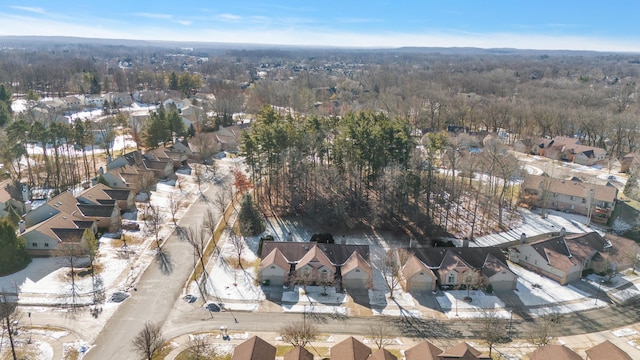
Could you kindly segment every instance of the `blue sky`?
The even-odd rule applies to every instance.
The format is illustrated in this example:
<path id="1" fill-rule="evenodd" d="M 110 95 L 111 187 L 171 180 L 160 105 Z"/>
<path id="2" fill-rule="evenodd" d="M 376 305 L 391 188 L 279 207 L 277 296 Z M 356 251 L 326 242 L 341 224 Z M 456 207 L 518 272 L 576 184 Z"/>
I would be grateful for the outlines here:
<path id="1" fill-rule="evenodd" d="M 403 1 L 399 0 L 339 1 L 288 1 L 228 0 L 224 1 L 166 0 L 113 0 L 102 2 L 61 0 L 17 1 L 5 0 L 0 7 L 0 35 L 41 35 L 150 40 L 192 41 L 295 45 L 363 47 L 432 46 L 455 47 L 468 46 L 486 48 L 509 47 L 525 49 L 559 49 L 640 52 L 640 1 L 634 0 L 477 0 Z"/>

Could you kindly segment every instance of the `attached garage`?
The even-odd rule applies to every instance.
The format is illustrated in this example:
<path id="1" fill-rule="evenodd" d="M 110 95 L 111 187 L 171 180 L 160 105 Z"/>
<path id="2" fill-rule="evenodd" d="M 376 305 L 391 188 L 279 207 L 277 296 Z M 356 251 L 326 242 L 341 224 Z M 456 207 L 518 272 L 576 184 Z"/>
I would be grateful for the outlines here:
<path id="1" fill-rule="evenodd" d="M 487 284 L 491 284 L 494 292 L 509 291 L 513 291 L 516 287 L 517 279 L 516 275 L 512 272 L 508 270 L 503 270 L 493 275 L 493 276 L 488 279 Z"/>
<path id="2" fill-rule="evenodd" d="M 354 251 L 341 269 L 342 279 L 342 286 L 348 290 L 351 289 L 366 289 L 370 288 L 372 276 L 372 270 L 367 261 L 365 261 L 359 253 Z"/>
<path id="3" fill-rule="evenodd" d="M 284 270 L 279 267 L 275 265 L 270 265 L 262 270 L 261 277 L 262 285 L 275 286 L 281 286 L 285 284 L 286 274 Z"/>
<path id="4" fill-rule="evenodd" d="M 278 249 L 274 249 L 262 260 L 258 268 L 259 277 L 262 285 L 269 286 L 281 286 L 286 283 L 290 267 L 289 263 L 283 255 Z"/>
<path id="5" fill-rule="evenodd" d="M 408 291 L 413 292 L 432 291 L 435 287 L 435 279 L 433 275 L 430 271 L 428 272 L 422 271 L 413 275 L 411 278 L 407 279 L 407 287 Z"/>

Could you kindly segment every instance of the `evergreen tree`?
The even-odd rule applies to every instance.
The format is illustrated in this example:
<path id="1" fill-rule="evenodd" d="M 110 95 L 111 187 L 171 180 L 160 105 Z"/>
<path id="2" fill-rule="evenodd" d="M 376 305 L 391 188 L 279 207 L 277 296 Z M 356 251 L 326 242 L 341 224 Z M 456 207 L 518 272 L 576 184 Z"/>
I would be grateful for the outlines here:
<path id="1" fill-rule="evenodd" d="M 0 221 L 0 276 L 17 271 L 25 267 L 31 260 L 26 251 L 26 247 L 24 241 L 16 235 L 16 227 L 12 224 L 10 220 L 6 218 L 2 218 Z"/>
<path id="2" fill-rule="evenodd" d="M 259 211 L 254 204 L 251 195 L 246 194 L 243 199 L 238 217 L 240 233 L 245 236 L 255 236 L 261 233 L 265 230 L 265 224 Z"/>
<path id="3" fill-rule="evenodd" d="M 172 72 L 169 76 L 169 89 L 172 90 L 178 90 L 179 86 L 178 81 L 178 77 L 175 72 Z"/>

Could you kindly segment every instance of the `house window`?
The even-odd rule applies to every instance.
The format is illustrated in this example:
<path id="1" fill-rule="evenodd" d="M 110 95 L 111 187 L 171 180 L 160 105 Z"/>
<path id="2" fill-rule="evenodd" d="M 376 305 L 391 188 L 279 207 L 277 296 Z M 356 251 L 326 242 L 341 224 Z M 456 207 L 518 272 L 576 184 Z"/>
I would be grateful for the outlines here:
<path id="1" fill-rule="evenodd" d="M 447 281 L 448 284 L 455 284 L 455 275 L 453 274 L 449 274 Z"/>
<path id="2" fill-rule="evenodd" d="M 586 199 L 584 198 L 582 198 L 582 203 L 585 204 L 586 203 Z"/>
<path id="3" fill-rule="evenodd" d="M 572 196 L 570 196 L 570 200 L 574 200 L 574 197 Z"/>
<path id="4" fill-rule="evenodd" d="M 39 245 L 35 242 L 33 242 L 32 245 L 32 247 L 36 247 Z"/>
<path id="5" fill-rule="evenodd" d="M 525 261 L 528 261 L 528 256 L 525 256 Z"/>
<path id="6" fill-rule="evenodd" d="M 271 266 L 270 269 L 275 269 L 275 266 Z"/>
<path id="7" fill-rule="evenodd" d="M 49 247 L 49 243 L 47 242 L 45 242 L 44 245 L 44 247 Z"/>
<path id="8" fill-rule="evenodd" d="M 358 273 L 361 271 L 358 269 L 356 269 L 355 272 Z"/>
<path id="9" fill-rule="evenodd" d="M 536 259 L 534 263 L 535 263 L 536 266 L 538 263 L 538 261 Z"/>

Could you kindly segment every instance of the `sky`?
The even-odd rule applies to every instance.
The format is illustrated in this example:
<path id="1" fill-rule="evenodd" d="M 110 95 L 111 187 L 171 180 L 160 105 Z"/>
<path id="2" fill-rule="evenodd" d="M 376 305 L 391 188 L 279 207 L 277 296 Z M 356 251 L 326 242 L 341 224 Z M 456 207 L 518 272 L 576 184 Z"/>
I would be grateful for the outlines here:
<path id="1" fill-rule="evenodd" d="M 638 23 L 640 0 L 412 0 L 324 1 L 292 0 L 265 1 L 259 0 L 169 0 L 112 0 L 105 2 L 61 0 L 5 1 L 0 6 L 0 35 L 72 36 L 94 38 L 209 42 L 378 48 L 410 46 L 435 47 L 460 47 L 614 51 L 621 52 L 640 52 L 640 27 Z"/>

